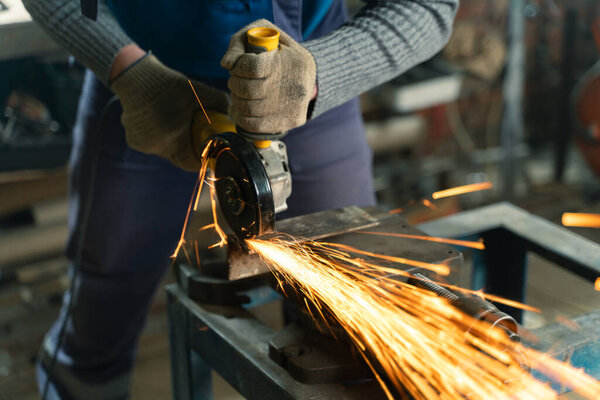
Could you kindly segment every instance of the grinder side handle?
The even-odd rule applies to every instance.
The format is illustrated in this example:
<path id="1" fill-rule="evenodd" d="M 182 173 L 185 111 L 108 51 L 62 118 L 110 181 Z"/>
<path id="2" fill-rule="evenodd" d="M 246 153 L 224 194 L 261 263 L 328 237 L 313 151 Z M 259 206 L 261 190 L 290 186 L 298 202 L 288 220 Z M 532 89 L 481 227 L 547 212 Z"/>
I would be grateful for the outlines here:
<path id="1" fill-rule="evenodd" d="M 261 149 L 270 147 L 271 143 L 270 139 L 275 140 L 281 138 L 285 133 L 268 134 L 248 132 L 233 124 L 227 115 L 214 111 L 208 110 L 207 115 L 211 122 L 210 124 L 203 112 L 199 111 L 194 115 L 192 125 L 192 144 L 195 149 L 199 149 L 202 145 L 211 135 L 228 132 L 237 132 L 247 139 L 252 140 L 255 147 Z M 246 52 L 257 54 L 267 51 L 272 51 L 278 49 L 280 32 L 276 29 L 267 27 L 257 27 L 248 30 L 246 34 L 247 38 Z"/>
<path id="2" fill-rule="evenodd" d="M 259 54 L 263 52 L 277 50 L 279 46 L 279 42 L 280 32 L 276 29 L 268 27 L 257 27 L 248 30 L 246 33 L 247 40 L 246 51 L 249 53 Z M 270 147 L 272 140 L 276 140 L 284 136 L 286 132 L 274 133 L 256 133 L 247 131 L 237 125 L 237 132 L 247 139 L 252 140 L 255 147 L 260 149 Z"/>

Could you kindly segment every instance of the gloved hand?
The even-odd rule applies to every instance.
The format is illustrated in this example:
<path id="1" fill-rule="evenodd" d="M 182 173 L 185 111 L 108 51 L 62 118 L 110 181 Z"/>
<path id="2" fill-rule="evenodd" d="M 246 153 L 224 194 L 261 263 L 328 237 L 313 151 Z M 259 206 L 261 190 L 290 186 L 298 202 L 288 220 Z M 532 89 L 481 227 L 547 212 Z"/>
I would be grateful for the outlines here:
<path id="1" fill-rule="evenodd" d="M 231 91 L 231 105 L 229 113 L 234 122 L 247 131 L 257 133 L 279 133 L 302 125 L 306 122 L 309 103 L 313 96 L 316 82 L 316 65 L 312 54 L 288 35 L 268 21 L 263 19 L 248 25 L 232 36 L 228 49 L 221 61 L 221 66 L 231 71 L 228 86 Z M 280 49 L 258 54 L 246 53 L 246 32 L 253 27 L 270 27 L 280 30 Z"/>
<path id="2" fill-rule="evenodd" d="M 200 167 L 199 149 L 195 148 L 200 144 L 192 138 L 192 122 L 194 114 L 201 108 L 188 82 L 188 78 L 182 74 L 165 66 L 154 56 L 150 54 L 128 68 L 115 78 L 110 84 L 111 90 L 119 97 L 123 110 L 121 120 L 125 130 L 128 145 L 138 151 L 157 155 L 167 159 L 180 168 L 191 171 L 198 171 Z M 229 101 L 226 93 L 198 82 L 191 81 L 205 109 L 226 113 Z"/>

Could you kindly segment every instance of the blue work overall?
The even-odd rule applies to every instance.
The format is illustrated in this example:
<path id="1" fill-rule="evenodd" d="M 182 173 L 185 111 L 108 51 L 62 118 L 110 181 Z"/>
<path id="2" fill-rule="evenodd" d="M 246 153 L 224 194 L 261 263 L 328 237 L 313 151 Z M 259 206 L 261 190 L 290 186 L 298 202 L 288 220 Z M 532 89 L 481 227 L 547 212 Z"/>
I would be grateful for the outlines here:
<path id="1" fill-rule="evenodd" d="M 47 335 L 42 350 L 44 363 L 38 366 L 38 381 L 42 388 L 46 378 L 46 365 L 56 346 L 61 325 L 67 319 L 64 339 L 60 347 L 48 399 L 123 399 L 127 397 L 136 346 L 151 298 L 169 266 L 169 256 L 176 246 L 197 175 L 180 170 L 161 158 L 132 150 L 126 143 L 124 130 L 120 122 L 121 109 L 118 103 L 109 109 L 100 127 L 99 114 L 113 94 L 88 71 L 80 99 L 71 158 L 69 227 L 70 235 L 66 251 L 73 269 L 81 236 L 81 222 L 88 203 L 90 212 L 82 248 L 82 261 L 75 282 L 71 316 L 65 316 L 70 293 L 65 294 L 61 315 Z M 254 20 L 265 17 L 299 41 L 320 37 L 343 24 L 347 17 L 344 0 L 213 0 L 191 1 L 178 0 L 108 1 L 109 6 L 124 29 L 142 48 L 149 49 L 167 65 L 193 77 L 221 88 L 226 88 L 227 72 L 218 65 L 232 34 Z M 367 145 L 358 102 L 354 99 L 321 115 L 289 133 L 284 140 L 288 147 L 293 186 L 286 217 L 351 205 L 371 205 L 375 204 L 371 174 L 371 154 Z M 206 369 L 203 386 L 198 384 L 196 398 L 210 399 L 210 374 Z M 93 196 L 86 188 L 93 182 Z M 92 168 L 92 160 L 97 156 L 97 166 Z"/>

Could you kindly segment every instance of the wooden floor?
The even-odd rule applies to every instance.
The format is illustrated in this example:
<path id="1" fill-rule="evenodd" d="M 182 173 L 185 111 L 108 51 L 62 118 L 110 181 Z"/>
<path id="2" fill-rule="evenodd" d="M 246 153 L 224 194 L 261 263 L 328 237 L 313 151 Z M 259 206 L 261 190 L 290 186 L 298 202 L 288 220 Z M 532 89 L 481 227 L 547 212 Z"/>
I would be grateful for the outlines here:
<path id="1" fill-rule="evenodd" d="M 57 314 L 61 293 L 69 284 L 65 275 L 66 261 L 61 253 L 67 231 L 66 224 L 67 209 L 65 199 L 61 198 L 37 205 L 34 212 L 39 226 L 0 232 L 0 265 L 15 267 L 6 269 L 15 275 L 11 284 L 0 285 L 0 399 L 37 399 L 37 391 L 34 379 L 33 361 L 43 335 Z M 537 257 L 530 257 L 529 276 L 527 291 L 527 303 L 542 309 L 543 314 L 526 314 L 525 325 L 529 327 L 540 326 L 564 317 L 571 317 L 600 307 L 600 292 L 594 291 L 591 284 Z M 169 356 L 167 337 L 166 308 L 164 292 L 162 288 L 158 292 L 149 313 L 148 322 L 141 339 L 134 374 L 132 399 L 136 400 L 171 399 Z M 520 206 L 557 222 L 561 212 L 567 208 L 571 211 L 600 211 L 600 204 L 593 206 L 581 204 L 577 195 L 566 195 L 563 187 L 544 187 Z M 242 399 L 239 395 L 221 379 L 214 375 L 215 400 Z M 600 243 L 600 230 L 579 229 L 580 233 Z"/>

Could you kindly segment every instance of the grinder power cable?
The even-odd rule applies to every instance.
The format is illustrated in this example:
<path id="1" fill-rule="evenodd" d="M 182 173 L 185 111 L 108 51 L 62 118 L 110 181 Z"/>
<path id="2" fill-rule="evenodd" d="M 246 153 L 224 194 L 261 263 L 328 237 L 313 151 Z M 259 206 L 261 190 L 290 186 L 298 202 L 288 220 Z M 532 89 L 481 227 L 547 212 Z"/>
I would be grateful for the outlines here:
<path id="1" fill-rule="evenodd" d="M 286 145 L 280 140 L 286 132 L 272 133 L 256 133 L 247 131 L 230 123 L 217 123 L 217 127 L 202 125 L 193 129 L 203 129 L 211 134 L 204 143 L 204 147 L 211 146 L 208 156 L 210 158 L 215 180 L 214 184 L 221 212 L 232 231 L 241 239 L 256 237 L 273 231 L 276 213 L 287 210 L 287 200 L 291 193 L 291 174 L 289 169 Z M 258 54 L 267 51 L 278 51 L 280 32 L 274 28 L 258 27 L 247 31 L 247 52 Z M 228 120 L 226 116 L 214 119 L 218 121 Z"/>

